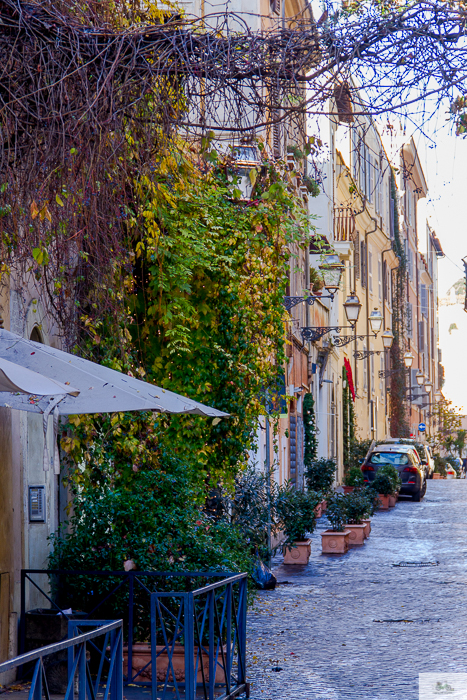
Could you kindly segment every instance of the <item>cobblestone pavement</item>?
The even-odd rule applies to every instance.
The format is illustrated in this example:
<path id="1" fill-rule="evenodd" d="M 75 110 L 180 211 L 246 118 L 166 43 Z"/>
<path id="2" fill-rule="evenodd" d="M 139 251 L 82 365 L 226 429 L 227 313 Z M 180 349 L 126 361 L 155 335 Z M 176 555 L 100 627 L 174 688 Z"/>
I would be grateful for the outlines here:
<path id="1" fill-rule="evenodd" d="M 278 556 L 276 574 L 280 583 L 274 591 L 260 591 L 248 619 L 249 678 L 252 698 L 271 700 L 342 700 L 362 698 L 366 700 L 418 700 L 418 673 L 423 672 L 467 672 L 467 480 L 451 481 L 430 481 L 425 499 L 420 504 L 402 498 L 389 512 L 379 512 L 373 517 L 371 534 L 365 545 L 352 549 L 344 556 L 327 556 L 320 553 L 320 532 L 328 527 L 326 518 L 322 517 L 312 538 L 312 554 L 308 566 L 283 566 Z M 424 562 L 430 566 L 397 566 L 402 562 Z"/>

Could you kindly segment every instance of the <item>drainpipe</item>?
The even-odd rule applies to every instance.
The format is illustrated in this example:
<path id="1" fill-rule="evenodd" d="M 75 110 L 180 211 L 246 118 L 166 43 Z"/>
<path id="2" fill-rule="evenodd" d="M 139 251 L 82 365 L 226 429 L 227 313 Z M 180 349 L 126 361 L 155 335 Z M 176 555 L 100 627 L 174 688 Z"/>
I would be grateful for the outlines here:
<path id="1" fill-rule="evenodd" d="M 377 219 L 371 216 L 369 217 L 374 223 L 374 227 L 370 230 L 365 232 L 365 252 L 367 260 L 366 261 L 366 271 L 367 275 L 366 286 L 366 305 L 367 309 L 366 326 L 367 331 L 366 334 L 368 338 L 370 334 L 369 317 L 368 311 L 369 309 L 369 290 L 368 257 L 368 247 L 367 243 L 369 235 L 375 233 L 377 229 Z M 368 394 L 367 399 L 368 407 L 370 404 L 370 386 L 371 372 L 370 374 L 371 365 L 370 356 L 366 357 L 367 366 L 368 388 Z"/>
<path id="2" fill-rule="evenodd" d="M 384 384 L 384 402 L 386 417 L 388 414 L 388 406 L 387 393 L 388 379 L 386 376 Z M 386 284 L 384 282 L 383 287 L 383 332 L 386 328 L 385 307 L 385 302 L 386 300 L 384 292 Z M 383 250 L 381 253 L 381 268 L 383 274 L 384 255 L 385 253 L 393 250 L 393 245 L 387 249 Z M 386 352 L 387 351 L 383 350 L 385 359 L 386 357 Z M 397 255 L 398 259 L 400 265 L 400 259 Z"/>

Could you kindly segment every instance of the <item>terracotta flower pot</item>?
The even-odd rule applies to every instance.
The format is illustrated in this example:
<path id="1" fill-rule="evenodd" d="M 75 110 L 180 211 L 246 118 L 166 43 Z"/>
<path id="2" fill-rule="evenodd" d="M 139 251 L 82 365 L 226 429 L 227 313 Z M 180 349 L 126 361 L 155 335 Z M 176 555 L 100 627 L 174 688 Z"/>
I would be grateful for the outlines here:
<path id="1" fill-rule="evenodd" d="M 322 552 L 326 554 L 345 554 L 348 550 L 349 544 L 350 530 L 346 530 L 342 532 L 335 532 L 331 530 L 327 530 L 321 534 L 322 540 Z"/>
<path id="2" fill-rule="evenodd" d="M 365 540 L 365 536 L 366 524 L 362 523 L 363 524 L 347 524 L 346 529 L 350 531 L 349 540 L 348 539 L 349 546 L 363 545 Z"/>
<path id="3" fill-rule="evenodd" d="M 295 542 L 291 548 L 288 546 L 283 545 L 284 564 L 293 565 L 304 565 L 308 564 L 309 559 L 311 552 L 311 538 L 301 542 Z"/>
<path id="4" fill-rule="evenodd" d="M 379 510 L 388 510 L 389 508 L 389 495 L 379 494 L 378 497 L 379 497 L 380 503 Z"/>
<path id="5" fill-rule="evenodd" d="M 442 477 L 440 473 L 436 473 L 436 471 L 433 475 L 433 479 L 441 479 Z"/>
<path id="6" fill-rule="evenodd" d="M 365 538 L 368 538 L 371 532 L 371 520 L 369 519 L 365 519 L 362 521 L 364 525 L 365 523 Z"/>
<path id="7" fill-rule="evenodd" d="M 390 496 L 389 494 L 388 502 L 389 508 L 395 507 L 395 506 L 397 502 L 397 495 L 391 494 Z"/>
<path id="8" fill-rule="evenodd" d="M 135 644 L 132 648 L 132 664 L 133 676 L 147 665 L 151 660 L 151 645 L 147 644 Z M 179 682 L 185 682 L 185 653 L 183 645 L 176 644 L 171 658 L 176 680 Z M 165 681 L 169 664 L 166 648 L 162 645 L 157 645 L 157 653 L 162 652 L 157 658 L 157 679 L 160 683 Z M 152 666 L 150 665 L 137 677 L 136 681 L 152 681 Z M 225 675 L 223 669 L 218 665 L 216 665 L 215 683 L 225 683 Z M 128 647 L 124 645 L 123 656 L 123 672 L 127 675 L 128 665 Z M 205 677 L 207 680 L 209 676 L 209 659 L 207 654 L 203 653 L 203 666 Z M 199 658 L 198 661 L 197 683 L 202 683 L 202 672 Z M 171 670 L 169 676 L 169 681 L 173 681 L 173 675 Z M 223 659 L 219 651 L 219 660 Z M 194 656 L 196 664 L 196 650 Z"/>
<path id="9" fill-rule="evenodd" d="M 344 491 L 344 494 L 348 494 L 353 492 L 354 488 L 354 487 L 344 485 L 343 487 Z"/>

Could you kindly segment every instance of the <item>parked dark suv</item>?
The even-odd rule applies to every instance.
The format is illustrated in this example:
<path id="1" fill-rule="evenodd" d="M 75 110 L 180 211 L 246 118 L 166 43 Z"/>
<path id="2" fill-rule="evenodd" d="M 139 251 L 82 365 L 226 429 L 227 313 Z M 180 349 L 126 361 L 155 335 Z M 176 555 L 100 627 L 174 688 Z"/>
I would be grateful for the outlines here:
<path id="1" fill-rule="evenodd" d="M 415 448 L 407 445 L 395 445 L 383 444 L 375 447 L 369 455 L 368 454 L 361 467 L 366 483 L 371 484 L 375 477 L 380 466 L 387 464 L 394 466 L 398 471 L 402 483 L 400 491 L 401 495 L 411 495 L 413 500 L 419 502 L 425 494 L 426 490 L 426 469 L 422 464 Z"/>

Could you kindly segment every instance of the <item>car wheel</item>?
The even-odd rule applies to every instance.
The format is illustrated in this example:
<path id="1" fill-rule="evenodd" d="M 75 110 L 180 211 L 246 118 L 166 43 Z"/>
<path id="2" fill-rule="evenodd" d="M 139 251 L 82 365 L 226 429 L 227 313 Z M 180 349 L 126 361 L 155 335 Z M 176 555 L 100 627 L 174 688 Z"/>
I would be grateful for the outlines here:
<path id="1" fill-rule="evenodd" d="M 426 492 L 427 485 L 426 480 L 425 480 L 422 486 L 417 492 L 412 495 L 412 500 L 416 502 L 420 502 L 423 498 Z"/>

